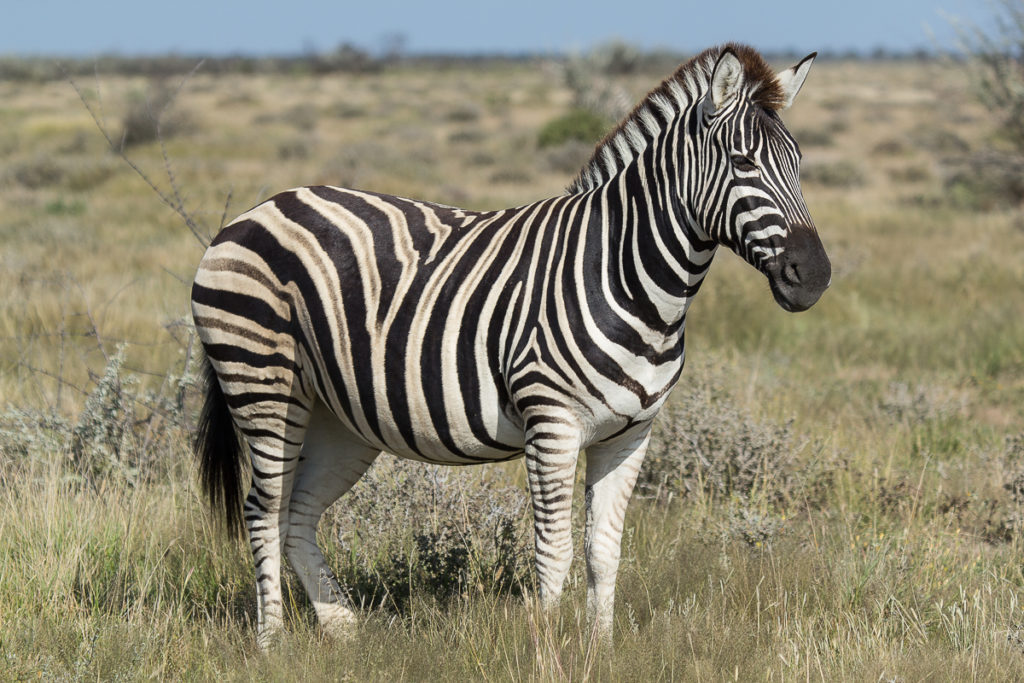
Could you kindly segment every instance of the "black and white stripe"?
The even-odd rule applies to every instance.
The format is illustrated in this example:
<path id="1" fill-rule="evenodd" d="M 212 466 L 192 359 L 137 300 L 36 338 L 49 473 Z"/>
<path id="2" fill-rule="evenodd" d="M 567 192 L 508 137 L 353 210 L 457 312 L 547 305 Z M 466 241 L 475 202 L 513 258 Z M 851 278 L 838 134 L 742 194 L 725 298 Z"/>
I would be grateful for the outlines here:
<path id="1" fill-rule="evenodd" d="M 220 232 L 201 261 L 192 293 L 194 319 L 212 368 L 199 445 L 203 480 L 214 503 L 222 505 L 229 520 L 238 519 L 241 450 L 227 435 L 235 424 L 249 446 L 253 483 L 243 508 L 256 565 L 261 644 L 281 626 L 280 552 L 286 552 L 328 630 L 343 631 L 354 618 L 315 542 L 315 527 L 323 511 L 356 481 L 381 451 L 429 462 L 462 465 L 524 457 L 534 506 L 539 597 L 547 605 L 557 602 L 571 559 L 570 510 L 577 456 L 586 447 L 588 602 L 603 638 L 610 637 L 614 585 L 624 513 L 642 461 L 651 423 L 683 368 L 685 318 L 719 244 L 725 244 L 766 275 L 778 302 L 791 311 L 809 307 L 828 285 L 829 265 L 797 185 L 799 152 L 775 112 L 789 104 L 805 78 L 811 58 L 776 76 L 752 49 L 733 45 L 700 54 L 649 95 L 602 144 L 566 194 L 514 209 L 476 212 L 369 192 L 321 186 L 287 190 L 244 214 Z"/>

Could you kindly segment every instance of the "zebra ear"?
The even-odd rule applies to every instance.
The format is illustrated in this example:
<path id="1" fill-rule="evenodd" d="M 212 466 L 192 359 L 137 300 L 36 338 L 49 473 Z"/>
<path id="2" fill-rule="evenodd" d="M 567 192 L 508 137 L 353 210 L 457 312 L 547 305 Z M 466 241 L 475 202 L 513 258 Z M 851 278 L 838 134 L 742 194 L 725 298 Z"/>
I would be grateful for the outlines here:
<path id="1" fill-rule="evenodd" d="M 817 54 L 816 52 L 809 55 L 792 67 L 777 74 L 777 80 L 782 89 L 783 95 L 783 100 L 780 109 L 785 109 L 789 108 L 803 84 Z"/>
<path id="2" fill-rule="evenodd" d="M 731 48 L 725 48 L 719 57 L 712 72 L 710 87 L 704 101 L 705 110 L 710 114 L 716 113 L 736 99 L 741 93 L 745 80 L 745 74 L 741 63 Z"/>

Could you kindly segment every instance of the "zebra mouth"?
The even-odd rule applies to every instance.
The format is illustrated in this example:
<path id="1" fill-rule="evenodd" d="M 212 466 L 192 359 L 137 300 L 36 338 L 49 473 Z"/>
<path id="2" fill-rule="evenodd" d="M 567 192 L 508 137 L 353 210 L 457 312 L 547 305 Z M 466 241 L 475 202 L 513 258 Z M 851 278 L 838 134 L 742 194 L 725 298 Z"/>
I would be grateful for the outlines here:
<path id="1" fill-rule="evenodd" d="M 806 310 L 815 304 L 831 283 L 831 266 L 826 258 L 824 261 L 813 262 L 804 267 L 802 272 L 798 266 L 791 263 L 768 272 L 769 283 L 774 298 L 778 305 L 788 312 L 800 312 Z"/>
<path id="2" fill-rule="evenodd" d="M 819 299 L 823 289 L 809 296 L 795 288 L 780 282 L 774 278 L 770 278 L 769 283 L 774 298 L 777 304 L 784 310 L 788 312 L 801 312 L 811 307 Z"/>
<path id="3" fill-rule="evenodd" d="M 780 307 L 789 312 L 798 312 L 806 310 L 815 304 L 831 283 L 831 264 L 820 247 L 814 254 L 798 254 L 788 250 L 767 272 L 768 279 L 773 296 Z"/>

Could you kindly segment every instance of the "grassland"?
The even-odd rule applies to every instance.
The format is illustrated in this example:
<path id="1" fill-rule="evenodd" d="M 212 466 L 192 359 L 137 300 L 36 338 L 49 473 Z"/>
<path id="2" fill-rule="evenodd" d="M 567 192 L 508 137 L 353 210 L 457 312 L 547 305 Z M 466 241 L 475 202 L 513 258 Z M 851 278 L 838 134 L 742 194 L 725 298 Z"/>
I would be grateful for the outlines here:
<path id="1" fill-rule="evenodd" d="M 332 562 L 367 607 L 350 642 L 324 641 L 300 590 L 290 591 L 290 636 L 267 656 L 255 649 L 253 580 L 247 550 L 224 539 L 207 518 L 196 491 L 188 441 L 195 396 L 187 307 L 188 287 L 202 244 L 109 147 L 68 82 L 0 82 L 0 337 L 0 679 L 78 679 L 637 680 L 1007 680 L 1024 678 L 1024 293 L 1024 214 L 1017 198 L 989 198 L 968 184 L 950 182 L 961 160 L 999 145 L 995 117 L 975 103 L 963 72 L 938 62 L 818 63 L 786 122 L 804 149 L 804 194 L 835 267 L 832 287 L 811 311 L 794 316 L 777 309 L 761 278 L 729 253 L 720 254 L 687 324 L 688 367 L 663 426 L 641 494 L 631 505 L 619 579 L 615 654 L 591 650 L 581 620 L 585 580 L 577 560 L 557 623 L 545 624 L 529 603 L 529 540 L 521 464 L 469 471 L 412 470 L 390 462 L 329 513 L 321 531 Z M 192 76 L 163 117 L 163 142 L 125 137 L 127 155 L 209 235 L 228 217 L 287 187 L 324 181 L 476 208 L 511 206 L 560 192 L 589 151 L 583 144 L 538 148 L 539 130 L 574 104 L 559 64 L 539 63 L 429 69 L 396 65 L 374 74 Z M 77 85 L 116 141 L 125 120 L 179 85 L 102 74 Z M 610 77 L 611 85 L 637 98 L 666 74 Z M 505 537 L 470 522 L 464 509 L 487 502 Z M 697 446 L 709 464 L 693 466 Z"/>

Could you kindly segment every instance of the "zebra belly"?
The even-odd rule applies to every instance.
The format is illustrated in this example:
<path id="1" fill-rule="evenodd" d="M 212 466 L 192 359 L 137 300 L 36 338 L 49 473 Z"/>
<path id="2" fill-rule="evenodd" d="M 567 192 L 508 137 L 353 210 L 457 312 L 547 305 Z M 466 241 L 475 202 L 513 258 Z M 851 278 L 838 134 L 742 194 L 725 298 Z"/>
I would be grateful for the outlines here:
<path id="1" fill-rule="evenodd" d="M 444 421 L 438 421 L 430 412 L 424 413 L 411 411 L 399 414 L 386 402 L 387 392 L 377 392 L 373 414 L 366 414 L 364 406 L 356 402 L 351 407 L 354 416 L 350 420 L 345 412 L 330 408 L 351 431 L 370 446 L 403 458 L 439 464 L 461 465 L 511 460 L 522 456 L 525 443 L 522 425 L 510 411 L 497 405 L 475 406 L 472 414 L 454 415 L 449 410 Z M 494 427 L 481 436 L 479 430 L 482 423 Z"/>

